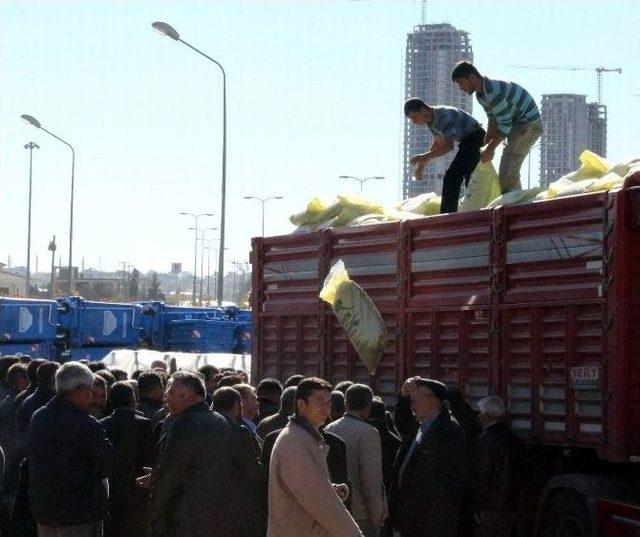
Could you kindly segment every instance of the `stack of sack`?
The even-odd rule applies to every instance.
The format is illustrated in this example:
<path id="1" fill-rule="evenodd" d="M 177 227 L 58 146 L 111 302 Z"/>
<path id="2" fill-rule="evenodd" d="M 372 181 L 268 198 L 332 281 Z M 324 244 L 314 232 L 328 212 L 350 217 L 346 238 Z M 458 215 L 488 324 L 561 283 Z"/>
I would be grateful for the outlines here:
<path id="1" fill-rule="evenodd" d="M 525 203 L 533 201 L 539 201 L 581 194 L 605 191 L 622 187 L 624 181 L 627 176 L 640 170 L 640 159 L 633 159 L 613 166 L 604 158 L 588 150 L 584 150 L 579 158 L 581 164 L 578 169 L 562 177 L 550 184 L 546 190 L 540 188 L 512 191 L 497 198 L 490 202 L 487 207 Z"/>
<path id="2" fill-rule="evenodd" d="M 498 175 L 492 163 L 479 163 L 473 173 L 458 207 L 460 212 L 539 201 L 580 194 L 604 191 L 622 187 L 625 179 L 628 175 L 640 171 L 640 159 L 634 159 L 614 165 L 591 151 L 585 149 L 579 158 L 581 164 L 579 169 L 564 176 L 553 183 L 545 190 L 539 187 L 529 189 L 512 191 L 500 196 L 500 184 Z M 290 217 L 290 222 L 298 228 L 293 232 L 311 232 L 336 227 L 352 227 L 415 219 L 440 214 L 441 197 L 431 192 L 406 199 L 394 207 L 386 207 L 361 196 L 351 195 L 338 195 L 336 199 L 328 202 L 316 197 L 311 200 L 305 210 Z"/>

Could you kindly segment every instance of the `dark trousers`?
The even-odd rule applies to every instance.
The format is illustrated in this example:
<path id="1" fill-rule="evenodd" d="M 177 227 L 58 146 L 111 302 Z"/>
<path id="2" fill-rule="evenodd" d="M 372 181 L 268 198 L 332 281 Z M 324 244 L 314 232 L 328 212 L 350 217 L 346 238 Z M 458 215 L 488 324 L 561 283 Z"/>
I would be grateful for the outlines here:
<path id="1" fill-rule="evenodd" d="M 457 153 L 444 176 L 443 181 L 441 204 L 441 213 L 457 212 L 461 186 L 463 179 L 467 187 L 472 173 L 479 161 L 480 157 L 480 152 L 486 132 L 481 129 L 469 135 L 459 142 Z"/>

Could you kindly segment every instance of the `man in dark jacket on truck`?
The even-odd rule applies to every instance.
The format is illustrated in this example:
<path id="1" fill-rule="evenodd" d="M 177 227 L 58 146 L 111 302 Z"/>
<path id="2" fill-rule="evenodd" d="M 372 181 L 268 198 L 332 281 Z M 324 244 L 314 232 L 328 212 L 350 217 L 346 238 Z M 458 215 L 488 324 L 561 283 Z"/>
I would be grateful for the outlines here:
<path id="1" fill-rule="evenodd" d="M 426 126 L 431 132 L 433 136 L 433 143 L 426 153 L 413 156 L 409 163 L 415 166 L 415 177 L 416 181 L 421 181 L 424 168 L 428 163 L 448 153 L 454 149 L 454 142 L 458 142 L 458 150 L 443 178 L 442 188 L 441 213 L 457 212 L 462 181 L 467 186 L 472 173 L 480 159 L 480 149 L 486 133 L 479 123 L 468 113 L 455 107 L 430 105 L 418 98 L 411 98 L 404 103 L 404 115 L 414 124 Z"/>
<path id="2" fill-rule="evenodd" d="M 37 524 L 39 537 L 63 535 L 70 537 L 91 537 L 101 533 L 102 522 L 107 514 L 108 501 L 106 480 L 110 475 L 113 449 L 106 437 L 104 429 L 88 412 L 92 399 L 93 373 L 84 365 L 77 362 L 68 362 L 60 367 L 55 375 L 56 395 L 48 404 L 35 412 L 31 420 L 27 443 L 27 456 L 29 463 L 29 498 L 31 511 Z"/>
<path id="3" fill-rule="evenodd" d="M 394 465 L 390 501 L 390 516 L 393 527 L 400 531 L 401 537 L 457 537 L 458 533 L 463 492 L 466 485 L 466 459 L 464 433 L 452 416 L 446 405 L 447 387 L 436 380 L 414 377 L 405 381 L 396 408 L 398 426 L 404 437 Z M 411 426 L 411 409 L 419 426 Z"/>

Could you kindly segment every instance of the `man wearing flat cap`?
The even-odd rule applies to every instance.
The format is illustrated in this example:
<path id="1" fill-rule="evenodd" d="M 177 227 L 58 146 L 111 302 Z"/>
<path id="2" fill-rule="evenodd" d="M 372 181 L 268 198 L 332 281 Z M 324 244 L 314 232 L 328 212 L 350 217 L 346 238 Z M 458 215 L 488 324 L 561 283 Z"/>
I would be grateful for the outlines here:
<path id="1" fill-rule="evenodd" d="M 404 537 L 456 537 L 458 533 L 462 496 L 466 486 L 466 459 L 464 433 L 449 411 L 447 403 L 447 387 L 439 381 L 418 377 L 413 377 L 405 381 L 396 408 L 396 422 L 403 437 L 403 441 L 395 461 L 390 496 L 390 515 L 393 526 Z"/>

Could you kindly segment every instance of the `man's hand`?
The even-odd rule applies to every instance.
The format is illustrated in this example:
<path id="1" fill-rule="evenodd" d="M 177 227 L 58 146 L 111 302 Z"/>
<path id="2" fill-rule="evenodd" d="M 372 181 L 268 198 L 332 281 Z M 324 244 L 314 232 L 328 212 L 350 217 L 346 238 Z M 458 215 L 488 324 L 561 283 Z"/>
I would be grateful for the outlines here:
<path id="1" fill-rule="evenodd" d="M 493 148 L 489 145 L 485 145 L 485 146 L 481 148 L 480 155 L 480 161 L 484 163 L 492 161 L 493 157 L 494 157 L 495 149 Z"/>
<path id="2" fill-rule="evenodd" d="M 406 380 L 403 384 L 401 390 L 401 396 L 410 396 L 417 388 L 416 379 L 421 378 L 417 376 L 415 377 L 411 377 Z"/>
<path id="3" fill-rule="evenodd" d="M 345 484 L 341 483 L 343 484 L 332 484 L 332 486 L 334 490 L 342 502 L 345 502 L 349 496 L 350 492 L 349 487 Z"/>
<path id="4" fill-rule="evenodd" d="M 136 484 L 140 487 L 145 489 L 149 489 L 151 485 L 151 473 L 152 469 L 149 467 L 144 467 L 145 475 L 142 476 L 135 479 Z"/>
<path id="5" fill-rule="evenodd" d="M 427 154 L 420 154 L 415 156 L 410 159 L 410 164 L 414 166 L 416 166 L 420 164 L 426 164 L 430 160 Z"/>

